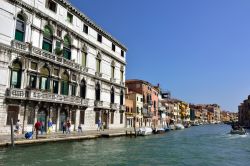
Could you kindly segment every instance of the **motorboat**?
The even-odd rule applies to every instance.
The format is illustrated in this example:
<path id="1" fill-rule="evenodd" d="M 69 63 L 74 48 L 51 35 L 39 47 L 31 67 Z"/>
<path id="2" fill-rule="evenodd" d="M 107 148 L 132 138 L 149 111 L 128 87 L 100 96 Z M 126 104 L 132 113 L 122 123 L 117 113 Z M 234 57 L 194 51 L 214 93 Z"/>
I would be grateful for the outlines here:
<path id="1" fill-rule="evenodd" d="M 153 131 L 152 128 L 148 127 L 142 127 L 144 128 L 140 128 L 138 132 L 138 135 L 140 135 L 144 136 L 152 134 Z"/>
<path id="2" fill-rule="evenodd" d="M 180 123 L 179 123 L 175 125 L 177 131 L 178 130 L 183 130 L 185 127 Z"/>
<path id="3" fill-rule="evenodd" d="M 230 134 L 232 134 L 245 135 L 246 134 L 246 130 L 244 128 L 241 128 L 237 129 L 231 129 Z"/>
<path id="4" fill-rule="evenodd" d="M 166 132 L 164 128 L 155 128 L 153 131 L 154 134 L 162 134 Z"/>

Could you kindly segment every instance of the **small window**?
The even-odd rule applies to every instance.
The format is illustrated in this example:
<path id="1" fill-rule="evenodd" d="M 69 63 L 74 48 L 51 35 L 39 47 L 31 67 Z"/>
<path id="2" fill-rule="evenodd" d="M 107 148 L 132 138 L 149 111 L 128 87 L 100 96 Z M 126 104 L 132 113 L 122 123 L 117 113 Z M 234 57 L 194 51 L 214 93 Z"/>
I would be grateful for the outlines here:
<path id="1" fill-rule="evenodd" d="M 73 23 L 73 15 L 68 12 L 67 15 L 67 20 L 69 23 Z"/>
<path id="2" fill-rule="evenodd" d="M 33 62 L 31 62 L 31 69 L 33 70 L 37 70 L 37 63 Z"/>
<path id="3" fill-rule="evenodd" d="M 115 52 L 116 47 L 112 42 L 112 50 Z"/>
<path id="4" fill-rule="evenodd" d="M 62 30 L 58 29 L 57 30 L 57 36 L 60 37 L 62 36 Z"/>
<path id="5" fill-rule="evenodd" d="M 124 52 L 125 51 L 121 50 L 121 56 L 124 57 Z"/>
<path id="6" fill-rule="evenodd" d="M 54 1 L 50 0 L 48 0 L 47 8 L 52 11 L 55 12 L 56 12 L 57 6 L 57 5 Z"/>
<path id="7" fill-rule="evenodd" d="M 72 76 L 72 80 L 75 81 L 76 81 L 76 75 L 74 73 Z"/>
<path id="8" fill-rule="evenodd" d="M 88 34 L 88 26 L 84 24 L 83 31 L 84 33 Z"/>
<path id="9" fill-rule="evenodd" d="M 98 33 L 97 40 L 100 42 L 102 42 L 102 36 L 99 34 Z"/>

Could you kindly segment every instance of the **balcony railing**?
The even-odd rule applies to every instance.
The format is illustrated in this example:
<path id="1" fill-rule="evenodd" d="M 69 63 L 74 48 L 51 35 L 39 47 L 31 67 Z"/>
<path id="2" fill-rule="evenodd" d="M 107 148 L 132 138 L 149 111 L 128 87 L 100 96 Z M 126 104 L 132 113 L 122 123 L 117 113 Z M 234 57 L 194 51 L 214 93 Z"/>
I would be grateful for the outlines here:
<path id="1" fill-rule="evenodd" d="M 117 108 L 117 104 L 115 103 L 110 103 L 110 107 L 112 110 L 116 110 Z"/>
<path id="2" fill-rule="evenodd" d="M 6 97 L 16 99 L 22 99 L 40 101 L 51 102 L 60 103 L 64 103 L 73 105 L 88 106 L 88 99 L 83 99 L 77 96 L 69 96 L 56 94 L 49 92 L 44 92 L 39 90 L 35 90 L 17 89 L 13 89 L 9 88 L 11 89 L 7 89 L 6 93 Z"/>
<path id="3" fill-rule="evenodd" d="M 97 99 L 94 103 L 95 107 L 103 107 L 103 101 L 97 101 Z"/>
<path id="4" fill-rule="evenodd" d="M 25 51 L 29 51 L 29 44 L 15 40 L 14 39 L 11 43 L 11 45 L 13 48 Z"/>
<path id="5" fill-rule="evenodd" d="M 147 118 L 152 118 L 153 116 L 153 112 L 143 112 L 143 116 Z"/>
<path id="6" fill-rule="evenodd" d="M 98 77 L 102 77 L 102 73 L 96 72 L 95 71 L 95 76 Z"/>

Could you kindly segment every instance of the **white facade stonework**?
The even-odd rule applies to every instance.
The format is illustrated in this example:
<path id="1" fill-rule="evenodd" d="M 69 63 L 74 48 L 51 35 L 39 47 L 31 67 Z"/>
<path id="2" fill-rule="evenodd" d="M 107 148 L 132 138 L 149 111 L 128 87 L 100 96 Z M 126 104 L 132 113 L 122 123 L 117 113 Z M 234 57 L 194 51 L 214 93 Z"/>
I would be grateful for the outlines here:
<path id="1" fill-rule="evenodd" d="M 46 129 L 48 120 L 52 118 L 53 126 L 53 131 L 61 131 L 62 123 L 67 120 L 71 120 L 72 124 L 72 131 L 80 124 L 84 130 L 92 130 L 97 128 L 97 121 L 101 120 L 107 129 L 116 128 L 123 128 L 125 125 L 125 86 L 126 62 L 126 47 L 96 25 L 87 17 L 76 9 L 67 0 L 0 0 L 0 72 L 1 77 L 0 82 L 0 134 L 5 134 L 10 132 L 10 119 L 13 118 L 15 124 L 18 118 L 23 126 L 23 131 L 32 130 L 32 127 L 37 120 L 43 121 Z M 98 41 L 98 33 L 101 37 L 101 41 Z"/>

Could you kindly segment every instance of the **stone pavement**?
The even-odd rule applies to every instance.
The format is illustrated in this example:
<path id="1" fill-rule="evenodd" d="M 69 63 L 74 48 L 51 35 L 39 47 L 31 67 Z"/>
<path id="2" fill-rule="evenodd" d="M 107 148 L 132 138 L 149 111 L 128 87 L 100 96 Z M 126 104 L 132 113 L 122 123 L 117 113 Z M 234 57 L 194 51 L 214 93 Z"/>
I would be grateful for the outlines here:
<path id="1" fill-rule="evenodd" d="M 129 135 L 135 129 L 131 128 L 122 128 L 120 129 L 107 129 L 103 131 L 92 130 L 84 131 L 81 133 L 76 132 L 78 131 L 73 131 L 69 134 L 63 134 L 62 131 L 58 132 L 54 132 L 50 134 L 48 134 L 38 135 L 38 139 L 35 139 L 35 134 L 33 135 L 33 139 L 25 139 L 24 134 L 20 134 L 20 135 L 14 137 L 15 141 L 15 144 L 31 144 L 35 143 L 54 142 L 60 141 L 75 140 L 80 140 L 97 138 L 102 137 L 109 137 L 120 136 L 124 136 L 126 135 L 126 131 Z M 7 146 L 11 144 L 11 136 L 9 135 L 0 135 L 0 147 L 3 146 Z"/>

